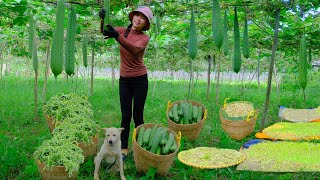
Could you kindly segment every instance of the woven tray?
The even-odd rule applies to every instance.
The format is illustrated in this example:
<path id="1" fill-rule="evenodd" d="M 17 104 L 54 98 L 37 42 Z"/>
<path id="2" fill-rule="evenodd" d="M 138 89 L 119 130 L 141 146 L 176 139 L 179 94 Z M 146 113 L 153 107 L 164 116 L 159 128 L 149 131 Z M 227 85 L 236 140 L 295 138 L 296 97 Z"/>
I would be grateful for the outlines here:
<path id="1" fill-rule="evenodd" d="M 320 119 L 320 105 L 318 108 L 314 109 L 299 109 L 287 108 L 283 106 L 280 106 L 279 111 L 279 117 L 287 121 L 294 122 L 306 122 L 319 121 Z"/>
<path id="2" fill-rule="evenodd" d="M 197 148 L 181 151 L 178 155 L 178 159 L 183 163 L 189 166 L 190 166 L 202 169 L 209 169 L 224 168 L 232 166 L 239 164 L 244 161 L 245 157 L 239 152 L 233 149 L 220 149 L 212 147 L 197 147 Z"/>
<path id="3" fill-rule="evenodd" d="M 239 152 L 243 153 L 246 157 L 245 161 L 237 166 L 237 170 L 251 171 L 266 172 L 320 172 L 320 144 L 311 143 L 307 142 L 298 142 L 278 141 L 274 142 L 272 141 L 268 142 L 266 141 L 263 143 L 259 143 L 251 146 L 247 149 L 243 149 Z"/>
<path id="4" fill-rule="evenodd" d="M 262 133 L 256 133 L 255 137 L 262 139 L 283 140 L 315 140 L 320 139 L 320 122 L 300 123 L 283 122 L 279 122 L 272 125 L 264 129 L 263 129 Z"/>

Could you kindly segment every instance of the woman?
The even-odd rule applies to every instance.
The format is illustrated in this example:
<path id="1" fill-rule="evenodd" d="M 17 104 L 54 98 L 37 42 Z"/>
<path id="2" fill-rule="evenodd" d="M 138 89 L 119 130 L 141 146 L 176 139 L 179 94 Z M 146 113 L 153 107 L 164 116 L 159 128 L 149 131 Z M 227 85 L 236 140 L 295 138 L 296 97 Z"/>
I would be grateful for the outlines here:
<path id="1" fill-rule="evenodd" d="M 102 18 L 100 26 L 101 31 L 106 38 L 115 38 L 120 45 L 120 68 L 119 91 L 121 108 L 122 118 L 121 125 L 124 129 L 121 135 L 123 159 L 128 155 L 128 141 L 130 130 L 130 124 L 132 115 L 136 127 L 144 123 L 143 112 L 148 90 L 148 83 L 147 70 L 143 59 L 145 50 L 150 40 L 149 36 L 142 32 L 150 29 L 150 23 L 153 17 L 153 14 L 150 8 L 146 6 L 141 6 L 129 13 L 129 19 L 132 23 L 126 28 L 119 27 L 114 29 L 111 25 L 107 25 L 108 30 L 103 30 L 103 20 L 105 16 L 105 10 L 101 9 L 98 15 Z"/>

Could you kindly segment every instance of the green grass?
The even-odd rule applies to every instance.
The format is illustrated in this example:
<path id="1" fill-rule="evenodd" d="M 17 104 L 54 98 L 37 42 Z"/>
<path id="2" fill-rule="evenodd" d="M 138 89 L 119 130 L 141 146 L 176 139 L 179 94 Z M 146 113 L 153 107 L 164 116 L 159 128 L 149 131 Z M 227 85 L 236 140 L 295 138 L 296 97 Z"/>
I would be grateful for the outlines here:
<path id="1" fill-rule="evenodd" d="M 50 132 L 42 112 L 43 101 L 42 96 L 43 78 L 39 79 L 39 111 L 40 121 L 34 121 L 34 107 L 33 78 L 20 78 L 7 76 L 0 79 L 0 179 L 40 179 L 36 164 L 33 158 L 33 153 L 43 140 L 51 138 Z M 239 149 L 246 140 L 255 138 L 254 134 L 258 132 L 264 106 L 266 90 L 266 84 L 261 84 L 260 91 L 256 84 L 228 83 L 221 83 L 219 106 L 215 104 L 215 93 L 214 84 L 211 85 L 210 99 L 206 100 L 206 90 L 207 86 L 205 82 L 198 81 L 190 99 L 194 100 L 204 105 L 208 110 L 208 117 L 204 127 L 196 141 L 190 142 L 182 138 L 182 146 L 180 150 L 184 150 L 196 147 L 205 146 L 222 148 Z M 167 177 L 154 176 L 156 170 L 152 169 L 146 174 L 138 174 L 131 153 L 125 163 L 125 174 L 128 179 L 243 179 L 313 179 L 319 177 L 319 173 L 269 173 L 242 171 L 236 171 L 234 167 L 210 170 L 204 170 L 192 168 L 180 163 L 176 157 Z M 224 99 L 229 97 L 235 100 L 243 100 L 253 102 L 255 106 L 260 111 L 254 133 L 239 141 L 233 140 L 222 130 L 219 118 L 219 109 L 223 103 Z M 306 104 L 303 100 L 302 92 L 297 84 L 292 81 L 292 77 L 283 78 L 279 100 L 275 85 L 272 90 L 266 126 L 279 121 L 278 115 L 279 105 L 295 108 L 307 108 L 319 106 L 320 93 L 319 73 L 315 73 L 312 80 L 308 82 L 306 91 L 307 99 Z M 155 123 L 167 126 L 167 121 L 165 115 L 168 101 L 172 102 L 186 99 L 188 92 L 188 81 L 156 80 L 155 96 L 152 96 L 155 80 L 149 79 L 149 91 L 145 108 L 145 123 Z M 94 113 L 94 119 L 103 127 L 120 126 L 121 117 L 118 90 L 118 80 L 113 87 L 111 79 L 95 79 L 93 95 L 89 97 Z M 69 93 L 74 92 L 80 95 L 88 95 L 88 79 L 86 84 L 83 79 L 66 79 L 60 76 L 57 80 L 49 78 L 47 94 L 47 100 L 58 93 Z M 94 169 L 93 156 L 81 165 L 78 179 L 92 179 Z M 101 167 L 101 178 L 120 179 L 118 174 L 110 174 L 104 173 Z M 102 143 L 103 134 L 101 133 L 99 147 Z"/>

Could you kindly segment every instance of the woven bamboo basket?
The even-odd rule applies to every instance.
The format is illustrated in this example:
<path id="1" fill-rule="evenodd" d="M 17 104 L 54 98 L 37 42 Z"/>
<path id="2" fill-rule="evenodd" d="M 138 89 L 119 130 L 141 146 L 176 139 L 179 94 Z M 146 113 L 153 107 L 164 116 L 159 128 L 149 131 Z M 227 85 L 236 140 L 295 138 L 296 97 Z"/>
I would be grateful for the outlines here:
<path id="1" fill-rule="evenodd" d="M 180 147 L 180 143 L 181 133 L 179 133 L 179 136 L 172 130 L 166 127 L 160 125 L 152 124 L 141 124 L 141 125 L 137 127 L 134 131 L 132 140 L 133 142 L 133 149 L 134 161 L 138 172 L 146 173 L 151 167 L 156 168 L 157 168 L 157 174 L 161 176 L 165 176 L 167 175 L 169 170 L 173 163 L 174 158 L 175 158 Z M 151 128 L 155 126 L 165 128 L 171 133 L 174 135 L 178 146 L 175 152 L 172 153 L 167 155 L 158 155 L 150 152 L 144 149 L 137 143 L 136 138 L 138 137 L 136 137 L 141 127 L 147 128 Z"/>
<path id="2" fill-rule="evenodd" d="M 42 163 L 38 160 L 36 160 L 36 161 L 38 168 L 39 171 L 41 175 L 42 179 L 47 180 L 73 180 L 77 179 L 78 173 L 78 171 L 74 172 L 69 178 L 69 176 L 64 166 L 54 166 L 50 169 L 52 170 L 43 169 L 45 168 L 45 163 Z"/>
<path id="3" fill-rule="evenodd" d="M 45 116 L 45 118 L 47 122 L 51 135 L 55 127 L 55 118 L 50 116 L 46 114 L 44 114 Z"/>
<path id="4" fill-rule="evenodd" d="M 222 129 L 233 139 L 240 140 L 251 134 L 254 130 L 258 113 L 257 111 L 253 112 L 256 114 L 254 116 L 247 118 L 249 119 L 239 120 L 230 120 L 226 119 L 222 114 L 223 108 L 222 106 L 220 109 L 220 117 Z"/>
<path id="5" fill-rule="evenodd" d="M 200 106 L 202 107 L 204 115 L 202 119 L 199 122 L 191 124 L 178 124 L 170 120 L 168 113 L 174 104 L 178 104 L 182 101 L 179 101 L 172 103 L 169 101 L 167 107 L 166 113 L 166 117 L 168 122 L 168 127 L 177 133 L 180 131 L 183 137 L 185 137 L 189 140 L 193 141 L 196 140 L 202 129 L 204 125 L 205 121 L 207 117 L 207 109 L 201 104 L 195 101 L 190 100 L 190 101 L 193 105 Z M 188 101 L 189 103 L 189 100 Z"/>
<path id="6" fill-rule="evenodd" d="M 86 159 L 89 156 L 96 155 L 97 153 L 98 138 L 99 134 L 98 134 L 93 137 L 91 137 L 91 143 L 89 144 L 83 143 L 79 143 L 78 146 L 83 150 L 83 154 Z"/>

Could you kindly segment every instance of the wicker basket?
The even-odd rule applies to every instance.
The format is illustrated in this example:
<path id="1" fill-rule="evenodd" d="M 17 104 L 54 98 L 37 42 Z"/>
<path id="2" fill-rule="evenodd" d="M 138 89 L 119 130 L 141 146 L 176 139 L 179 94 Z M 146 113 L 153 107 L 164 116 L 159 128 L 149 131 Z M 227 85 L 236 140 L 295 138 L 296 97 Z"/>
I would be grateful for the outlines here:
<path id="1" fill-rule="evenodd" d="M 44 114 L 45 116 L 45 118 L 49 127 L 50 131 L 51 135 L 55 127 L 55 118 L 48 115 L 49 114 Z"/>
<path id="2" fill-rule="evenodd" d="M 256 114 L 255 115 L 243 120 L 230 120 L 226 119 L 222 114 L 223 108 L 222 106 L 220 109 L 220 117 L 222 129 L 233 139 L 240 140 L 251 134 L 254 130 L 258 113 L 259 112 L 255 111 Z"/>
<path id="3" fill-rule="evenodd" d="M 190 100 L 191 103 L 196 106 L 201 106 L 203 109 L 204 114 L 203 118 L 199 122 L 191 124 L 178 124 L 170 120 L 168 113 L 174 104 L 178 104 L 182 101 L 179 101 L 172 103 L 169 101 L 167 106 L 166 115 L 168 123 L 168 127 L 177 133 L 180 131 L 183 137 L 185 137 L 189 140 L 193 141 L 196 140 L 202 129 L 204 125 L 207 115 L 207 109 L 201 104 L 195 101 Z M 189 103 L 189 100 L 188 101 Z"/>
<path id="4" fill-rule="evenodd" d="M 99 134 L 98 134 L 93 137 L 91 137 L 91 143 L 89 144 L 83 143 L 79 143 L 78 146 L 83 150 L 83 154 L 86 159 L 89 156 L 96 155 L 97 153 L 98 138 Z"/>
<path id="5" fill-rule="evenodd" d="M 42 163 L 38 160 L 36 160 L 36 161 L 38 168 L 39 171 L 41 175 L 42 179 L 47 180 L 63 180 L 61 179 L 68 180 L 73 180 L 77 179 L 78 173 L 78 171 L 74 172 L 70 178 L 64 166 L 53 166 L 51 169 L 51 170 L 44 169 L 45 165 L 45 163 Z"/>
<path id="6" fill-rule="evenodd" d="M 173 130 L 172 130 L 160 125 L 152 124 L 142 124 L 135 129 L 133 135 L 133 149 L 134 161 L 138 172 L 142 172 L 145 173 L 148 171 L 150 167 L 157 168 L 157 172 L 156 174 L 163 176 L 167 175 L 167 174 L 180 147 L 180 142 L 181 134 L 181 132 L 179 137 Z M 172 153 L 167 155 L 158 155 L 150 152 L 144 149 L 138 144 L 136 140 L 136 136 L 138 133 L 141 127 L 147 128 L 151 128 L 155 126 L 166 128 L 170 133 L 174 134 L 178 146 L 175 152 Z"/>

